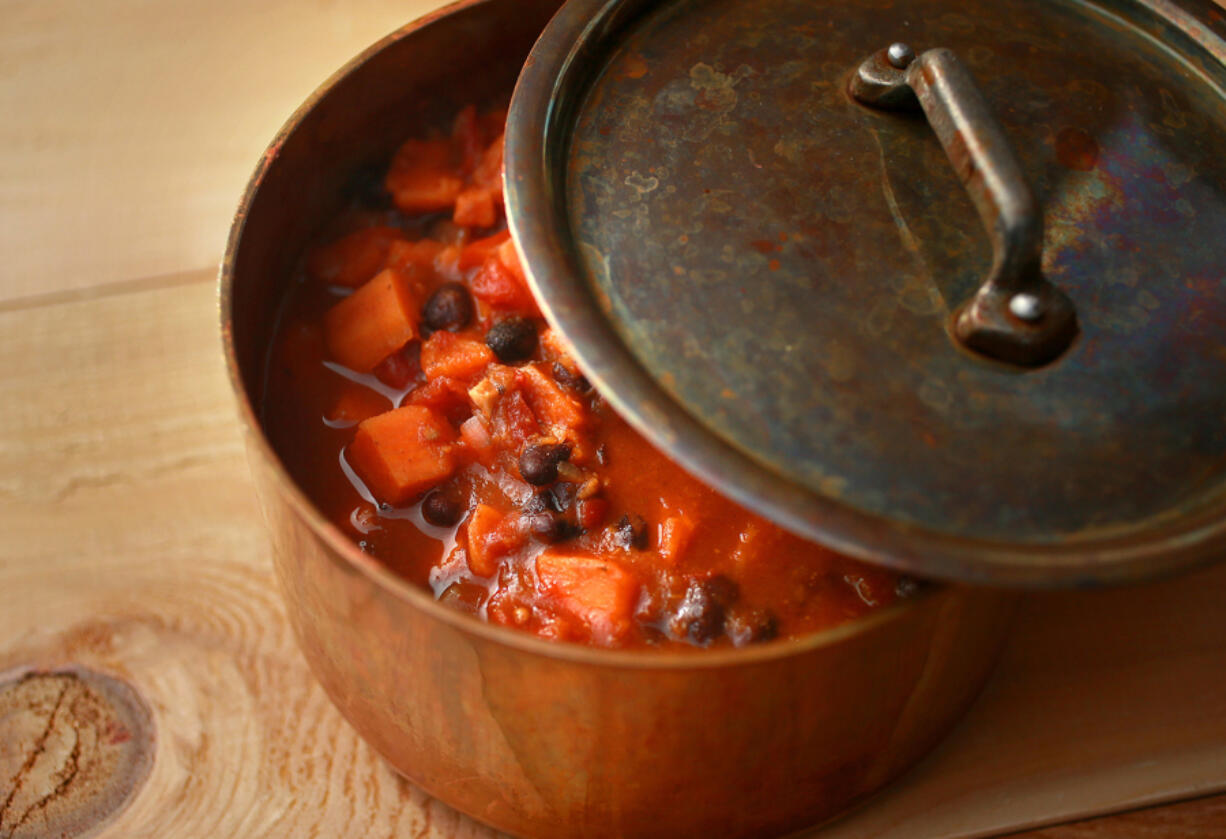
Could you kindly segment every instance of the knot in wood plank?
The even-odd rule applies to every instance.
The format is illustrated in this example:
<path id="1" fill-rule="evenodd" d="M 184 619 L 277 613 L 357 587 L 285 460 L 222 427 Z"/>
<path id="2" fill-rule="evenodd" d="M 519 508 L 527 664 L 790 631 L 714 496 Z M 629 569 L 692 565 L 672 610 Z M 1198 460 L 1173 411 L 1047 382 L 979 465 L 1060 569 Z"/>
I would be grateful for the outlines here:
<path id="1" fill-rule="evenodd" d="M 0 839 L 53 836 L 71 837 L 90 832 L 117 814 L 148 777 L 153 758 L 153 724 L 148 708 L 128 685 L 113 678 L 80 668 L 50 672 L 22 670 L 0 675 Z"/>

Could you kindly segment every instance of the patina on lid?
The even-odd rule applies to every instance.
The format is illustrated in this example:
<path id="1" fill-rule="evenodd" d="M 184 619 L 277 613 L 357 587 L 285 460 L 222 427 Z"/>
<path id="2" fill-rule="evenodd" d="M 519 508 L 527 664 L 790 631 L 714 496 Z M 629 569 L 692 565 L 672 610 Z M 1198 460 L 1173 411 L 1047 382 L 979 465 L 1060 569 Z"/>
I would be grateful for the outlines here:
<path id="1" fill-rule="evenodd" d="M 570 0 L 537 42 L 512 101 L 507 137 L 507 199 L 511 228 L 548 318 L 571 342 L 583 368 L 623 415 L 676 460 L 726 494 L 799 533 L 864 559 L 924 574 L 999 584 L 1094 584 L 1153 576 L 1215 558 L 1226 545 L 1226 154 L 1226 23 L 1209 2 L 1005 0 L 954 5 L 945 0 L 844 3 L 820 0 Z M 1016 350 L 976 325 L 1020 335 L 1055 324 L 1044 347 Z M 881 77 L 900 91 L 870 103 Z"/>

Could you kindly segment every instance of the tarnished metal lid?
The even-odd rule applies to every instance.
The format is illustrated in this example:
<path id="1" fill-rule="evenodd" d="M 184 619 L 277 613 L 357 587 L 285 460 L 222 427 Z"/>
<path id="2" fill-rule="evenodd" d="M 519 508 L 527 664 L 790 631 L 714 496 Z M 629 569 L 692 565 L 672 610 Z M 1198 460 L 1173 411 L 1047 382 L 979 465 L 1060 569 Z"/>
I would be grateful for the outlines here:
<path id="1" fill-rule="evenodd" d="M 926 574 L 1004 584 L 1088 584 L 1152 576 L 1214 558 L 1226 545 L 1226 48 L 1222 15 L 1210 2 L 1005 0 L 881 0 L 851 4 L 821 0 L 570 0 L 536 44 L 513 98 L 507 136 L 507 197 L 511 227 L 546 313 L 603 394 L 653 442 L 715 487 L 796 532 L 865 559 Z"/>

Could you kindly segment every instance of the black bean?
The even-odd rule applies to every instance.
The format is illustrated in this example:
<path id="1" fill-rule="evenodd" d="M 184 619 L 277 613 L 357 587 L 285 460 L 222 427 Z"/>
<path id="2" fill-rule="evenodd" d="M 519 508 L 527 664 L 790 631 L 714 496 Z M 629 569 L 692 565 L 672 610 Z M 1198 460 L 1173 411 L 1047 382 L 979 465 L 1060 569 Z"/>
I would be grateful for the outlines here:
<path id="1" fill-rule="evenodd" d="M 705 645 L 724 632 L 725 610 L 712 596 L 702 581 L 692 581 L 688 587 L 683 598 L 675 611 L 672 623 L 674 633 L 698 645 Z"/>
<path id="2" fill-rule="evenodd" d="M 548 490 L 548 498 L 551 509 L 559 513 L 566 513 L 575 502 L 578 491 L 578 486 L 572 482 L 560 481 Z"/>
<path id="3" fill-rule="evenodd" d="M 624 515 L 616 526 L 616 544 L 626 550 L 634 549 L 641 550 L 647 549 L 648 541 L 647 524 L 641 516 Z"/>
<path id="4" fill-rule="evenodd" d="M 581 374 L 573 373 L 564 365 L 556 361 L 552 366 L 552 369 L 555 380 L 560 384 L 580 393 L 588 393 L 591 389 L 591 383 Z"/>
<path id="5" fill-rule="evenodd" d="M 433 330 L 438 331 L 443 330 L 456 331 L 465 327 L 471 322 L 474 315 L 474 304 L 466 287 L 462 283 L 450 282 L 439 287 L 429 298 L 424 306 L 422 316 L 425 323 Z"/>
<path id="6" fill-rule="evenodd" d="M 543 541 L 554 543 L 570 538 L 578 534 L 578 528 L 558 514 L 551 512 L 542 512 L 523 517 L 530 532 Z"/>
<path id="7" fill-rule="evenodd" d="M 697 583 L 711 599 L 722 608 L 726 609 L 736 603 L 740 596 L 740 591 L 737 583 L 724 575 L 715 575 Z"/>
<path id="8" fill-rule="evenodd" d="M 571 452 L 570 447 L 564 444 L 532 444 L 525 447 L 520 455 L 518 463 L 520 474 L 528 483 L 538 486 L 544 486 L 556 480 L 558 475 L 558 464 L 568 458 Z"/>
<path id="9" fill-rule="evenodd" d="M 525 514 L 535 514 L 545 512 L 552 507 L 552 497 L 548 490 L 536 491 L 523 505 L 522 509 Z"/>
<path id="10" fill-rule="evenodd" d="M 464 507 L 458 498 L 450 492 L 445 490 L 435 490 L 425 497 L 421 504 L 421 513 L 423 518 L 427 523 L 439 527 L 449 527 L 455 525 L 463 515 Z"/>
<path id="11" fill-rule="evenodd" d="M 486 336 L 486 344 L 503 363 L 509 364 L 527 360 L 536 352 L 538 339 L 535 325 L 530 320 L 519 317 L 512 317 L 501 321 L 490 328 Z"/>
<path id="12" fill-rule="evenodd" d="M 735 645 L 740 646 L 772 640 L 778 636 L 778 622 L 772 614 L 762 610 L 753 609 L 729 613 L 725 621 L 725 630 Z"/>

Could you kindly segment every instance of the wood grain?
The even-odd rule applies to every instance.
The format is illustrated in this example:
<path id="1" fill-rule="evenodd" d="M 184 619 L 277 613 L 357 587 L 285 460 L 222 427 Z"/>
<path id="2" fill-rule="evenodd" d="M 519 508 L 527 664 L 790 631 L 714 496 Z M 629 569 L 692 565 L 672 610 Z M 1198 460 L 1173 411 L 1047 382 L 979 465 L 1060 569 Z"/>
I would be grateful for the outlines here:
<path id="1" fill-rule="evenodd" d="M 0 370 L 0 585 L 0 672 L 19 665 L 52 668 L 74 663 L 116 676 L 135 687 L 151 708 L 157 735 L 152 775 L 102 837 L 491 836 L 490 832 L 431 800 L 397 777 L 350 731 L 308 674 L 285 622 L 218 352 L 211 275 L 176 275 L 119 292 L 0 311 Z M 1225 567 L 1157 585 L 1113 592 L 1038 596 L 1027 604 L 998 672 L 969 717 L 934 755 L 863 809 L 813 836 L 828 838 L 978 836 L 1226 788 L 1226 571 Z"/>
<path id="2" fill-rule="evenodd" d="M 204 274 L 196 283 L 0 314 L 0 370 L 0 550 L 0 672 L 18 666 L 53 668 L 74 663 L 116 676 L 133 686 L 151 707 L 157 734 L 153 772 L 132 803 L 102 834 L 107 837 L 490 836 L 489 832 L 422 795 L 384 766 L 344 723 L 308 674 L 286 624 L 267 556 L 267 547 L 219 357 L 212 278 Z"/>
<path id="3" fill-rule="evenodd" d="M 7 794 L 0 789 L 0 832 L 8 839 L 34 839 L 51 836 L 77 836 L 103 824 L 120 811 L 143 784 L 152 765 L 154 736 L 150 711 L 135 691 L 123 682 L 76 666 L 50 672 L 16 671 L 9 680 L 0 678 L 0 740 L 6 744 L 0 751 L 0 778 L 6 779 Z"/>
<path id="4" fill-rule="evenodd" d="M 1059 822 L 1114 810 L 1226 789 L 1226 608 L 1226 566 L 1165 582 L 1112 591 L 1056 593 L 1032 596 L 1024 606 L 997 671 L 980 701 L 952 736 L 922 764 L 872 806 L 829 831 L 829 839 L 916 836 L 916 824 L 931 825 L 935 836 L 976 836 Z"/>
<path id="5" fill-rule="evenodd" d="M 312 90 L 361 50 L 394 29 L 443 4 L 440 0 L 209 0 L 103 0 L 0 0 L 0 195 L 0 300 L 208 267 L 220 261 L 230 220 L 249 175 L 275 132 Z"/>
<path id="6" fill-rule="evenodd" d="M 1083 821 L 1022 833 L 1012 834 L 1006 839 L 1117 839 L 1122 836 L 1131 839 L 1220 839 L 1226 835 L 1226 796 L 1214 796 L 1166 806 L 1133 811 L 1107 818 Z"/>

